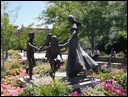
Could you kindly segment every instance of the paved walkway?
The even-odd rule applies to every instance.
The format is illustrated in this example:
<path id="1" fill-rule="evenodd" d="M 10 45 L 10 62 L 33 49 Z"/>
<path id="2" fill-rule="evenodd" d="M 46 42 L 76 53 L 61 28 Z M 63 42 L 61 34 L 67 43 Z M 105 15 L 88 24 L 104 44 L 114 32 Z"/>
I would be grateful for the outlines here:
<path id="1" fill-rule="evenodd" d="M 36 59 L 46 59 L 45 54 L 46 53 L 34 53 L 35 60 Z M 21 56 L 23 60 L 27 60 L 26 55 L 26 53 L 19 53 Z M 68 55 L 64 54 L 62 54 L 62 57 L 65 61 L 67 59 Z"/>

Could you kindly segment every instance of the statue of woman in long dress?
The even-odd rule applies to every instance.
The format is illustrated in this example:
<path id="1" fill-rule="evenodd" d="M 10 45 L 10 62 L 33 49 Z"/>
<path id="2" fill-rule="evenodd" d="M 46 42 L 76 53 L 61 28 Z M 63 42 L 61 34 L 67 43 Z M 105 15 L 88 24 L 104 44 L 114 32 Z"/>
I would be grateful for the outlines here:
<path id="1" fill-rule="evenodd" d="M 80 44 L 78 40 L 79 27 L 81 26 L 81 23 L 75 20 L 74 16 L 73 15 L 69 15 L 68 18 L 68 20 L 71 25 L 71 34 L 70 38 L 69 47 L 68 57 L 66 71 L 68 72 L 66 72 L 68 77 L 73 77 L 77 76 L 78 73 L 82 71 L 87 71 L 94 68 L 98 65 L 86 52 L 82 49 Z"/>

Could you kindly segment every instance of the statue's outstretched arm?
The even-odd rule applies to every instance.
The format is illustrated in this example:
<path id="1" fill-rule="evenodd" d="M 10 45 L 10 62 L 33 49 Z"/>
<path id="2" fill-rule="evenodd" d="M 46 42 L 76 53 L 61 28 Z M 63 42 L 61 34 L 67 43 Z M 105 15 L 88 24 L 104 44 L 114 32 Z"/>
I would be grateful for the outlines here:
<path id="1" fill-rule="evenodd" d="M 30 46 L 35 49 L 38 50 L 40 49 L 38 48 L 30 43 L 29 42 L 29 46 Z"/>

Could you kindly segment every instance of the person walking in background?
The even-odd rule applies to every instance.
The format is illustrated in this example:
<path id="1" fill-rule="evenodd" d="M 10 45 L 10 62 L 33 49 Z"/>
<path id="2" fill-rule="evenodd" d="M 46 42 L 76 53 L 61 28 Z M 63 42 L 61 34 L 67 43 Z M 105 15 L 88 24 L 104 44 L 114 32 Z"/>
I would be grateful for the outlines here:
<path id="1" fill-rule="evenodd" d="M 92 52 L 91 48 L 88 48 L 87 53 L 91 58 L 92 56 Z"/>
<path id="2" fill-rule="evenodd" d="M 96 58 L 100 56 L 101 53 L 100 52 L 97 48 L 95 54 L 92 58 L 96 61 Z"/>
<path id="3" fill-rule="evenodd" d="M 108 61 L 108 65 L 112 65 L 110 64 L 114 61 L 113 60 L 116 56 L 116 52 L 114 48 L 111 49 L 111 54 Z"/>

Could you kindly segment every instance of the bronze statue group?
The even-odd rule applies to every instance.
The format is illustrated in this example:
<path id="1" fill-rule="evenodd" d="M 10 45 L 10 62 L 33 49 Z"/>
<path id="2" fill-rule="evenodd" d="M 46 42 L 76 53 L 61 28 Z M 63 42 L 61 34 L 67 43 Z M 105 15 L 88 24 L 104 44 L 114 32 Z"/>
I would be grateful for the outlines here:
<path id="1" fill-rule="evenodd" d="M 38 48 L 33 45 L 34 33 L 32 32 L 29 33 L 29 40 L 27 42 L 27 57 L 29 64 L 29 71 L 26 73 L 28 73 L 30 77 L 30 81 L 32 78 L 32 72 L 33 68 L 35 65 L 34 54 L 34 50 L 36 50 L 41 51 L 46 50 L 46 54 L 45 56 L 49 62 L 51 66 L 51 70 L 50 75 L 54 80 L 55 78 L 55 73 L 60 67 L 60 66 L 64 64 L 64 62 L 61 53 L 61 48 L 62 48 L 67 45 L 68 47 L 68 56 L 66 69 L 66 73 L 69 78 L 77 76 L 78 73 L 82 71 L 87 71 L 95 68 L 98 64 L 83 50 L 79 42 L 78 38 L 79 28 L 81 25 L 81 23 L 77 21 L 76 20 L 73 15 L 69 15 L 68 18 L 68 20 L 71 26 L 71 32 L 70 30 L 71 35 L 69 39 L 64 43 L 59 43 L 57 36 L 53 35 L 50 32 L 47 36 L 47 40 L 45 44 L 44 42 L 44 45 Z"/>

